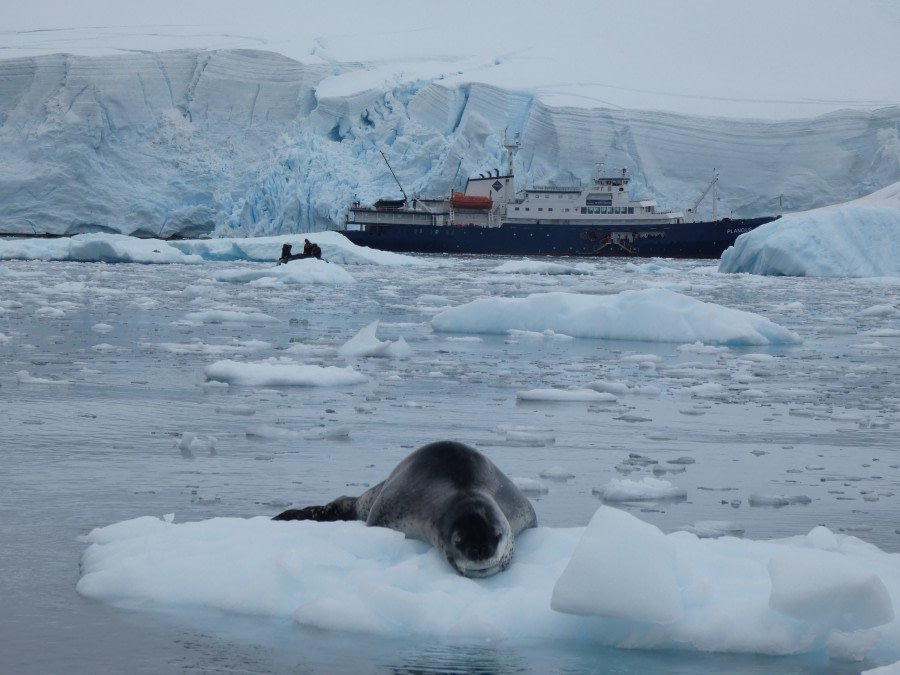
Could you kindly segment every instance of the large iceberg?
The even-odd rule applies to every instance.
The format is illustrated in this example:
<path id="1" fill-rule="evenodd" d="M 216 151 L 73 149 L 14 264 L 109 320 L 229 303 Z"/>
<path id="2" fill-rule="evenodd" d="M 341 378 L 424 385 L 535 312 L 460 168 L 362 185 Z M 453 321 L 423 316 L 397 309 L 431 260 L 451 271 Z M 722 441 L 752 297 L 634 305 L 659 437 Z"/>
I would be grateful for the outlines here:
<path id="1" fill-rule="evenodd" d="M 788 215 L 742 235 L 723 253 L 719 268 L 720 272 L 793 276 L 848 277 L 900 276 L 900 181 L 874 193 L 851 202 Z"/>

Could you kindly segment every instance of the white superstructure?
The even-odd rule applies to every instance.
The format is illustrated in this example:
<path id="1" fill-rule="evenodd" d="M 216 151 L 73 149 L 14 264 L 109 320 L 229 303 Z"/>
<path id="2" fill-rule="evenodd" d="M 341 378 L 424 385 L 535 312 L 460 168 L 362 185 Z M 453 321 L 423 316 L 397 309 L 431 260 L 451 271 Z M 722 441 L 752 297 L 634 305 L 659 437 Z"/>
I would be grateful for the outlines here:
<path id="1" fill-rule="evenodd" d="M 632 199 L 629 190 L 630 179 L 625 168 L 618 175 L 606 176 L 601 164 L 589 187 L 575 186 L 530 187 L 517 193 L 513 171 L 513 153 L 519 146 L 518 140 L 503 144 L 508 153 L 507 173 L 502 176 L 498 170 L 467 180 L 464 192 L 451 192 L 448 196 L 427 198 L 416 195 L 409 199 L 390 201 L 381 201 L 370 207 L 354 204 L 348 215 L 348 226 L 352 228 L 358 222 L 394 224 L 417 223 L 439 226 L 464 226 L 499 227 L 504 224 L 649 226 L 694 223 L 696 208 L 711 189 L 716 199 L 717 173 L 712 174 L 714 179 L 688 211 L 658 211 L 656 199 Z"/>

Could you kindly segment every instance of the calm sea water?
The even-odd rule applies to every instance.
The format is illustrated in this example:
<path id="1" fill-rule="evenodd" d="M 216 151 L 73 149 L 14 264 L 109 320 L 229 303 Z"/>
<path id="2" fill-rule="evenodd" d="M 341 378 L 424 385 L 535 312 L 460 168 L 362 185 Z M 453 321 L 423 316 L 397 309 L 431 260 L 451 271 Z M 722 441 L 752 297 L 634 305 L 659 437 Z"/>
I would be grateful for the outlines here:
<path id="1" fill-rule="evenodd" d="M 413 447 L 442 437 L 463 440 L 484 449 L 509 475 L 529 477 L 558 464 L 576 476 L 534 501 L 541 525 L 584 526 L 599 504 L 592 490 L 623 474 L 629 454 L 691 457 L 696 462 L 669 479 L 688 490 L 688 501 L 626 507 L 667 532 L 703 520 L 734 520 L 754 539 L 801 534 L 819 524 L 858 536 L 890 551 L 900 551 L 899 321 L 888 307 L 900 308 L 900 285 L 894 280 L 826 280 L 714 275 L 694 261 L 666 262 L 671 274 L 651 274 L 624 261 L 592 262 L 593 275 L 560 277 L 494 274 L 499 259 L 441 258 L 437 269 L 349 268 L 359 282 L 351 287 L 271 287 L 214 282 L 213 271 L 249 263 L 210 263 L 203 266 L 12 262 L 0 265 L 0 401 L 6 422 L 0 431 L 3 479 L 0 491 L 0 671 L 9 673 L 188 672 L 475 672 L 645 672 L 850 673 L 868 665 L 831 663 L 823 658 L 624 651 L 563 644 L 519 646 L 390 640 L 304 631 L 291 624 L 252 617 L 122 610 L 84 599 L 75 592 L 83 544 L 76 539 L 93 528 L 137 516 L 176 512 L 179 521 L 276 513 L 281 500 L 315 504 L 381 479 Z M 659 284 L 711 302 L 759 313 L 801 334 L 801 346 L 714 352 L 683 350 L 677 344 L 492 336 L 476 341 L 449 340 L 426 325 L 442 297 L 453 304 L 484 295 L 519 295 L 548 290 L 606 293 Z M 221 358 L 289 355 L 290 347 L 306 346 L 305 362 L 337 364 L 333 350 L 377 318 L 380 339 L 406 338 L 415 355 L 406 361 L 371 359 L 357 363 L 371 383 L 347 388 L 205 387 L 202 368 Z M 657 388 L 657 395 L 630 396 L 613 405 L 517 403 L 517 390 L 585 385 L 600 378 Z M 266 313 L 281 320 L 200 323 L 192 313 L 213 309 Z M 185 431 L 216 437 L 215 453 L 184 457 L 175 442 Z M 269 438 L 254 428 L 322 429 L 322 439 L 303 442 Z M 778 508 L 749 506 L 751 494 L 807 496 L 811 502 Z M 549 439 L 543 446 L 512 442 L 508 429 Z M 719 383 L 723 391 L 698 395 L 695 386 Z"/>

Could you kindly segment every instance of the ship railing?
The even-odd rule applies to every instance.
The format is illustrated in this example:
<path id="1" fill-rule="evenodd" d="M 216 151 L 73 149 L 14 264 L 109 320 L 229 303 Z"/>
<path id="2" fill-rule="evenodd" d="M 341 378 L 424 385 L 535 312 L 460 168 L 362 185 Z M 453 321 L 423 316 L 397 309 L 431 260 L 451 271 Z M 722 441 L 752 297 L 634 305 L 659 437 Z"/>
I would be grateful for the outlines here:
<path id="1" fill-rule="evenodd" d="M 354 213 L 354 221 L 361 224 L 412 225 L 421 222 L 423 218 L 427 218 L 434 225 L 441 225 L 448 214 L 421 211 L 417 212 L 407 211 L 362 209 L 351 209 Z"/>
<path id="2" fill-rule="evenodd" d="M 584 188 L 581 186 L 570 185 L 570 186 L 537 185 L 536 185 L 532 187 L 528 188 L 523 191 L 524 193 L 531 192 L 546 192 L 569 193 L 578 193 L 582 192 Z"/>

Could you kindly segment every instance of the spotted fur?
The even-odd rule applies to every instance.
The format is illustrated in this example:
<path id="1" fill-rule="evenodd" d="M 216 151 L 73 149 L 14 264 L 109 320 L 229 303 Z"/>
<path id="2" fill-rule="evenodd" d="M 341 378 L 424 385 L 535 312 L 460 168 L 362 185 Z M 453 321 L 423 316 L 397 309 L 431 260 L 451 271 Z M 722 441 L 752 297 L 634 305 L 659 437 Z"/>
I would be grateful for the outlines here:
<path id="1" fill-rule="evenodd" d="M 403 532 L 408 537 L 425 541 L 434 546 L 457 572 L 467 577 L 486 577 L 505 569 L 511 561 L 518 532 L 537 525 L 536 515 L 530 501 L 488 458 L 470 446 L 452 441 L 442 441 L 423 446 L 402 460 L 387 478 L 358 497 L 341 497 L 326 505 L 288 510 L 276 516 L 274 520 L 363 520 L 367 525 L 386 527 Z"/>

